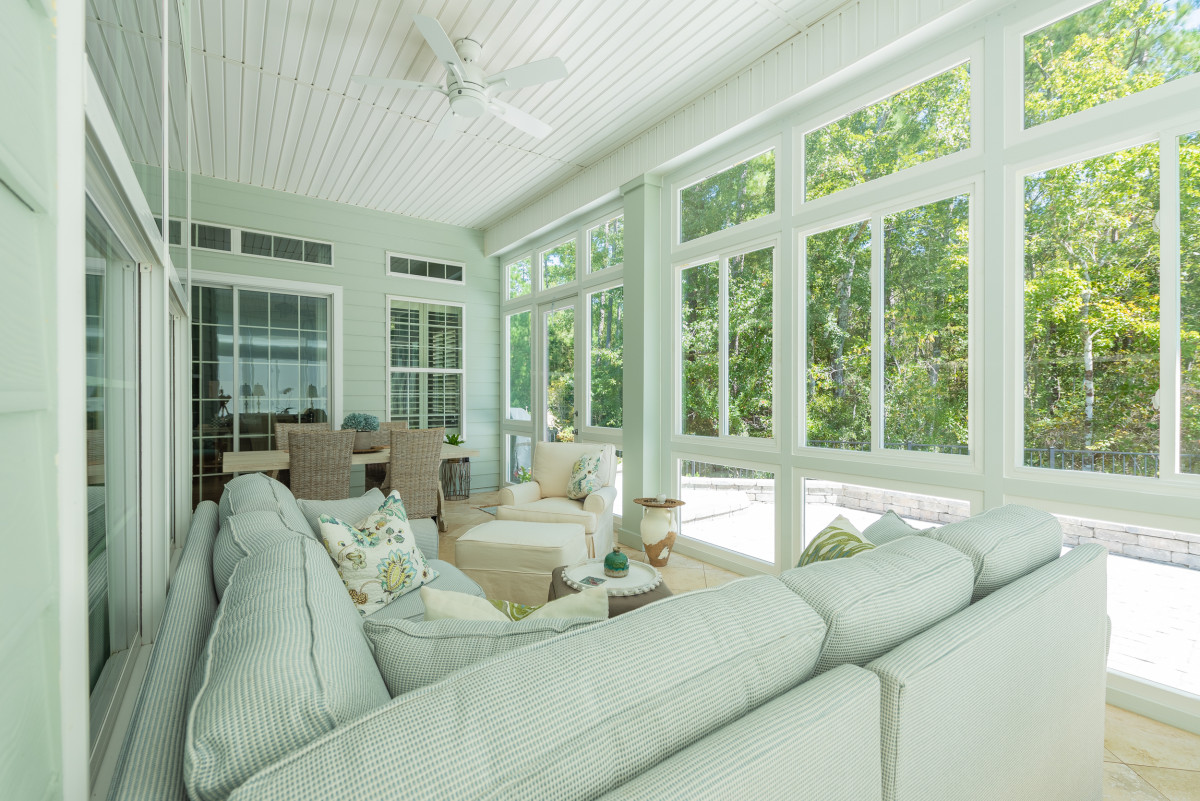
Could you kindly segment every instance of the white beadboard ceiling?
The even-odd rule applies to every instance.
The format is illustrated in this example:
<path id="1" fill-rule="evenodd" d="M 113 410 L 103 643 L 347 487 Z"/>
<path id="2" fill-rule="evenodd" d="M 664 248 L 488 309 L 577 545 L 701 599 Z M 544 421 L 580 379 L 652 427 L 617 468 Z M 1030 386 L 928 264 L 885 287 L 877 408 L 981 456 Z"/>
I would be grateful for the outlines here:
<path id="1" fill-rule="evenodd" d="M 512 0 L 192 0 L 193 168 L 197 174 L 472 228 L 488 228 L 589 167 L 666 116 L 821 19 L 846 0 Z M 539 142 L 489 116 L 475 121 L 453 142 L 436 141 L 431 133 L 448 106 L 441 95 L 363 87 L 349 80 L 354 73 L 442 83 L 443 71 L 411 22 L 415 12 L 438 18 L 452 40 L 468 36 L 482 43 L 481 65 L 489 73 L 557 54 L 571 72 L 567 79 L 510 93 L 504 99 L 555 126 L 551 134 Z M 161 68 L 153 55 L 159 27 L 155 4 L 130 0 L 88 0 L 88 48 L 96 74 L 134 162 L 161 164 L 161 119 L 153 102 Z M 180 169 L 185 118 L 182 103 L 172 103 L 170 165 Z M 172 48 L 171 73 L 183 73 L 182 49 Z M 178 21 L 172 21 L 169 40 L 179 42 Z"/>

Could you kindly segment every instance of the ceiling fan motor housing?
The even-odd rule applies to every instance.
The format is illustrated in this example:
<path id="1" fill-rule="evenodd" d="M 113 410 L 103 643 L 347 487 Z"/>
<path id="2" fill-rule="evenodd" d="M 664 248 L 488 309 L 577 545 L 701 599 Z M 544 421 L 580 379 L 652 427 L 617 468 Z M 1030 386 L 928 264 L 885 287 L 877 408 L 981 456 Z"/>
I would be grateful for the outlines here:
<path id="1" fill-rule="evenodd" d="M 480 43 L 468 38 L 455 41 L 455 49 L 464 63 L 465 73 L 460 81 L 453 70 L 448 71 L 447 92 L 453 112 L 458 116 L 475 118 L 482 116 L 486 112 L 488 104 L 484 74 L 477 61 L 482 49 Z"/>

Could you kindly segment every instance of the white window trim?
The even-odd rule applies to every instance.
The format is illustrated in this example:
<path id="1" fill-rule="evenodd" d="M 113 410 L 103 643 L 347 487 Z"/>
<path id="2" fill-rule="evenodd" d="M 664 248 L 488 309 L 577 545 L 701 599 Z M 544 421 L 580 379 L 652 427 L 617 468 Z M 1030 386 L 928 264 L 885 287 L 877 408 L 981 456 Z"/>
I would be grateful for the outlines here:
<path id="1" fill-rule="evenodd" d="M 535 265 L 536 273 L 533 283 L 536 294 L 548 294 L 566 290 L 577 285 L 580 279 L 581 243 L 583 238 L 578 230 L 569 235 L 561 238 L 537 250 Z M 575 254 L 574 277 L 570 280 L 552 287 L 545 286 L 544 261 L 546 255 L 570 242 L 575 242 Z"/>
<path id="2" fill-rule="evenodd" d="M 536 263 L 536 251 L 528 251 L 503 261 L 501 270 L 503 285 L 501 293 L 501 305 L 511 303 L 521 303 L 536 293 L 534 272 Z M 511 268 L 523 260 L 528 261 L 530 265 L 530 286 L 529 290 L 520 295 L 509 297 L 508 293 L 511 283 Z"/>
<path id="3" fill-rule="evenodd" d="M 449 301 L 418 297 L 394 295 L 385 295 L 384 334 L 384 412 L 383 417 L 391 421 L 391 377 L 394 373 L 455 374 L 460 376 L 460 416 L 459 435 L 466 441 L 468 433 L 468 415 L 466 370 L 468 350 L 466 332 L 466 322 L 467 304 L 463 302 Z M 391 366 L 391 314 L 392 304 L 397 301 L 427 305 L 454 306 L 462 309 L 462 346 L 461 359 L 462 367 L 456 369 L 442 368 L 408 368 Z"/>
<path id="4" fill-rule="evenodd" d="M 404 280 L 408 279 L 431 282 L 438 284 L 460 287 L 466 286 L 467 268 L 465 262 L 445 258 L 420 255 L 398 251 L 385 251 L 384 272 L 387 277 Z M 396 273 L 391 270 L 391 261 L 393 257 L 420 260 L 450 266 L 462 268 L 462 280 L 424 276 L 413 275 L 406 273 Z"/>
<path id="5" fill-rule="evenodd" d="M 585 267 L 583 271 L 583 276 L 585 281 L 589 278 L 601 276 L 607 277 L 615 272 L 623 271 L 624 261 L 620 262 L 599 270 L 593 269 L 591 258 L 591 232 L 624 217 L 624 209 L 620 208 L 610 214 L 605 215 L 582 226 L 582 233 L 580 239 L 584 252 Z M 624 223 L 621 229 L 624 230 Z"/>
<path id="6" fill-rule="evenodd" d="M 760 234 L 764 230 L 776 230 L 782 217 L 781 144 L 781 136 L 776 135 L 749 147 L 745 147 L 671 182 L 669 191 L 662 193 L 670 204 L 670 249 L 673 259 L 690 258 L 693 251 L 701 252 L 716 247 L 724 248 L 726 240 L 737 241 L 741 238 Z M 690 187 L 768 151 L 775 151 L 775 186 L 774 211 L 770 214 L 682 242 L 682 192 Z"/>

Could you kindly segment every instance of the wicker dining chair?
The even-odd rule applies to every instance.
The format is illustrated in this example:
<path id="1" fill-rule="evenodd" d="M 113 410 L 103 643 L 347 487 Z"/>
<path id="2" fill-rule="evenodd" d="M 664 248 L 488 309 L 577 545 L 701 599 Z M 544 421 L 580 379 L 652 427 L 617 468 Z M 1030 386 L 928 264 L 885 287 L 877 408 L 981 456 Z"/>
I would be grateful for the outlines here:
<path id="1" fill-rule="evenodd" d="M 386 493 L 390 482 L 388 474 L 389 462 L 365 465 L 365 481 L 367 489 L 377 487 Z M 380 422 L 379 436 L 376 443 L 385 447 L 390 447 L 390 432 L 394 430 L 408 430 L 408 421 L 396 421 L 394 422 Z"/>
<path id="2" fill-rule="evenodd" d="M 395 429 L 390 432 L 390 454 L 388 471 L 389 483 L 384 491 L 398 490 L 410 518 L 440 518 L 440 474 L 441 451 L 445 428 L 428 429 Z"/>
<path id="3" fill-rule="evenodd" d="M 275 422 L 274 427 L 275 450 L 289 451 L 289 436 L 292 432 L 305 431 L 332 431 L 330 422 L 316 423 L 283 423 Z M 287 470 L 276 470 L 269 473 L 271 477 L 290 485 L 290 477 Z"/>
<path id="4" fill-rule="evenodd" d="M 292 431 L 289 435 L 291 490 L 296 498 L 314 500 L 333 500 L 349 498 L 350 492 L 350 480 L 355 434 L 353 430 L 333 431 Z"/>

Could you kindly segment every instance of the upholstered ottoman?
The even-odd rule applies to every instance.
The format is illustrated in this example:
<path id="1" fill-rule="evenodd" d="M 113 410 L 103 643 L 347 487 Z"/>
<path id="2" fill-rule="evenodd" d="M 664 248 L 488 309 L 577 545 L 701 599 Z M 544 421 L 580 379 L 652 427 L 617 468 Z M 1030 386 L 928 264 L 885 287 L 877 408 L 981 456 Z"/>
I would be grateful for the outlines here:
<path id="1" fill-rule="evenodd" d="M 461 570 L 482 587 L 487 597 L 532 605 L 545 603 L 554 567 L 574 564 L 587 558 L 584 526 L 572 523 L 540 523 L 496 520 L 479 525 L 459 537 L 455 544 L 455 563 Z"/>

